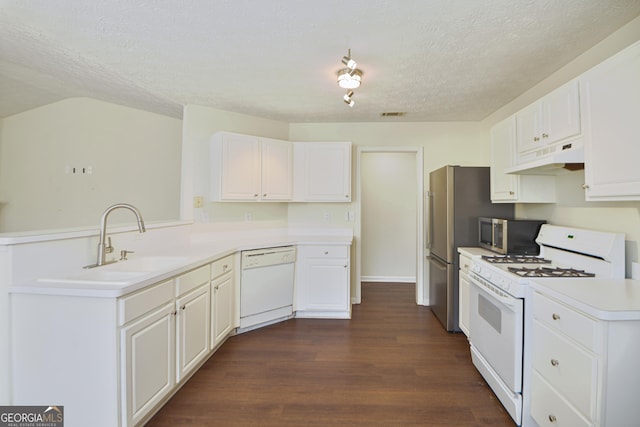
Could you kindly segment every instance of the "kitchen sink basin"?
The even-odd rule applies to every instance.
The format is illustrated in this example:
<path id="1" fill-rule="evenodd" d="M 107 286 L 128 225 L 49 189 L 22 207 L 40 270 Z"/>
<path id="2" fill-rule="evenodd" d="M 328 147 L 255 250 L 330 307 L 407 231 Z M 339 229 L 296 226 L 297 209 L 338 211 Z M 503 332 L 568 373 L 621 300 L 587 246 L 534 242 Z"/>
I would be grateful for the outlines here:
<path id="1" fill-rule="evenodd" d="M 123 285 L 133 282 L 137 278 L 150 273 L 146 271 L 123 271 L 101 270 L 96 270 L 94 271 L 88 271 L 75 275 L 57 278 L 44 278 L 38 279 L 39 282 L 60 283 L 75 283 L 94 284 L 117 285 Z"/>
<path id="2" fill-rule="evenodd" d="M 145 256 L 126 260 L 120 261 L 102 266 L 84 270 L 80 273 L 70 275 L 62 277 L 37 279 L 39 282 L 107 285 L 125 285 L 134 282 L 143 276 L 149 275 L 155 271 L 161 272 L 186 261 L 187 257 L 167 256 Z"/>

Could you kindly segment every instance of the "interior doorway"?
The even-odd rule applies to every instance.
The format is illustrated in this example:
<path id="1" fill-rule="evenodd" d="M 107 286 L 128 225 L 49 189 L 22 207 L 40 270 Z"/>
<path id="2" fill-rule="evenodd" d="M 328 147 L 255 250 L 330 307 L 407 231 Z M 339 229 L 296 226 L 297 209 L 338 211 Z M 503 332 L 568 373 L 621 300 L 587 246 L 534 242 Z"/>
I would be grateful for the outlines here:
<path id="1" fill-rule="evenodd" d="M 422 196 L 423 192 L 423 152 L 421 147 L 359 147 L 357 159 L 357 210 L 358 220 L 355 232 L 356 252 L 356 281 L 354 302 L 359 303 L 361 299 L 361 282 L 366 281 L 415 283 L 415 299 L 417 304 L 424 305 L 424 213 Z"/>

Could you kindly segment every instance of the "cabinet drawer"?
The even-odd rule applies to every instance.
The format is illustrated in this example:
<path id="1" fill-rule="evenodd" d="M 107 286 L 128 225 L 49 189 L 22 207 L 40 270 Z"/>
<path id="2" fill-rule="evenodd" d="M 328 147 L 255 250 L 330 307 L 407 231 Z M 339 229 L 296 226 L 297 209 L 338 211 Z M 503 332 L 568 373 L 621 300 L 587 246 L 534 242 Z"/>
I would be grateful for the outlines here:
<path id="1" fill-rule="evenodd" d="M 579 347 L 543 324 L 536 319 L 533 330 L 533 368 L 552 386 L 560 393 L 585 416 L 592 417 L 595 410 L 595 390 L 597 385 L 598 367 L 598 360 L 592 355 L 584 351 Z"/>
<path id="2" fill-rule="evenodd" d="M 593 424 L 584 418 L 554 389 L 539 376 L 535 371 L 532 376 L 531 393 L 531 415 L 538 425 L 542 427 L 546 426 L 557 427 L 588 427 Z"/>
<path id="3" fill-rule="evenodd" d="M 179 296 L 194 289 L 210 280 L 210 267 L 211 266 L 207 265 L 196 269 L 177 277 L 176 279 L 176 296 Z"/>
<path id="4" fill-rule="evenodd" d="M 555 330 L 570 337 L 590 350 L 596 352 L 600 349 L 597 348 L 599 330 L 597 322 L 590 318 L 562 304 L 536 292 L 534 296 L 534 317 Z"/>
<path id="5" fill-rule="evenodd" d="M 459 270 L 465 273 L 468 273 L 471 267 L 471 264 L 472 260 L 470 257 L 460 254 L 459 261 Z"/>
<path id="6" fill-rule="evenodd" d="M 328 245 L 326 246 L 307 246 L 299 247 L 299 256 L 309 258 L 348 258 L 348 246 L 340 246 Z"/>
<path id="7" fill-rule="evenodd" d="M 233 268 L 234 258 L 233 254 L 224 258 L 214 261 L 211 265 L 212 270 L 211 273 L 211 278 L 214 279 L 232 270 Z"/>
<path id="8" fill-rule="evenodd" d="M 172 300 L 174 292 L 173 280 L 166 281 L 152 286 L 125 298 L 119 299 L 118 303 L 119 309 L 119 327 L 134 319 L 150 311 L 155 308 Z"/>

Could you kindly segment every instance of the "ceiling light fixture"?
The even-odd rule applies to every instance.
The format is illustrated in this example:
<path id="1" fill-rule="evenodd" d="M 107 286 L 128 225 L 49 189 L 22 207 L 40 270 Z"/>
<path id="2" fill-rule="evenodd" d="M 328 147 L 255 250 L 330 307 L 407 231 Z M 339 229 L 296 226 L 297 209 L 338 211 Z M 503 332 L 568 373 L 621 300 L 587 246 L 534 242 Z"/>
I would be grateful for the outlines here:
<path id="1" fill-rule="evenodd" d="M 341 62 L 347 67 L 340 69 L 337 73 L 337 82 L 340 87 L 349 90 L 343 97 L 344 102 L 350 107 L 352 107 L 356 104 L 352 98 L 354 94 L 353 90 L 361 86 L 363 73 L 360 69 L 357 69 L 357 63 L 351 56 L 351 51 L 349 48 L 347 56 L 343 56 Z"/>
<path id="2" fill-rule="evenodd" d="M 351 57 L 351 52 L 349 48 L 348 50 L 348 55 L 343 57 L 342 62 L 348 68 L 352 70 L 353 70 L 357 67 L 357 63 Z"/>
<path id="3" fill-rule="evenodd" d="M 351 90 L 349 90 L 343 97 L 344 102 L 350 107 L 352 107 L 355 105 L 355 101 L 351 98 L 354 94 L 355 93 Z"/>
<path id="4" fill-rule="evenodd" d="M 358 69 L 353 69 L 345 68 L 338 71 L 337 76 L 337 81 L 339 86 L 346 89 L 354 89 L 359 87 L 362 81 L 362 71 Z"/>

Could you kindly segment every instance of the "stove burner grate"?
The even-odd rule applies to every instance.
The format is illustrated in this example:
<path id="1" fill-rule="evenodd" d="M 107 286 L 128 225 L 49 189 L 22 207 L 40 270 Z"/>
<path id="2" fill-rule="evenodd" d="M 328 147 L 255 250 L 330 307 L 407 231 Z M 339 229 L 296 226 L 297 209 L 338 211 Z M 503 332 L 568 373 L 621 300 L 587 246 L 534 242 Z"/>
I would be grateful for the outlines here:
<path id="1" fill-rule="evenodd" d="M 483 255 L 482 259 L 490 263 L 501 264 L 516 264 L 514 263 L 523 264 L 548 264 L 552 261 L 537 256 L 531 255 L 517 255 L 489 256 Z"/>
<path id="2" fill-rule="evenodd" d="M 562 268 L 558 267 L 554 268 L 544 267 L 508 267 L 509 271 L 522 277 L 595 277 L 595 274 L 572 268 Z"/>

